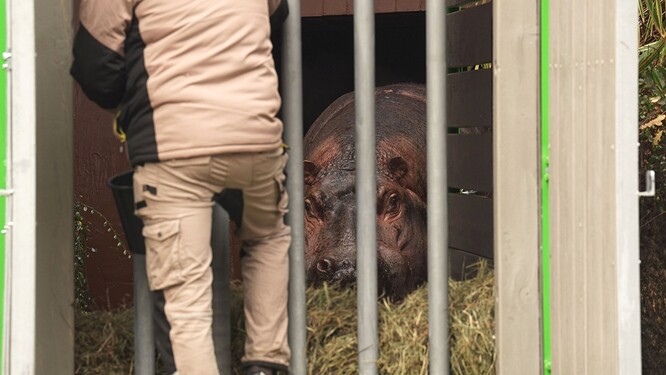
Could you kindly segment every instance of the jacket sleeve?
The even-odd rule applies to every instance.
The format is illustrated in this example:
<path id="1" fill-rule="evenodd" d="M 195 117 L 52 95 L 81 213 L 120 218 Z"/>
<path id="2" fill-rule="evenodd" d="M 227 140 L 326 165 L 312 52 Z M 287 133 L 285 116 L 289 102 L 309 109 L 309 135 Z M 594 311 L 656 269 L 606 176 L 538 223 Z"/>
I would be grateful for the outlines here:
<path id="1" fill-rule="evenodd" d="M 87 97 L 103 108 L 109 109 L 116 108 L 124 95 L 126 79 L 126 73 L 124 53 L 124 46 L 126 30 L 130 23 L 132 15 L 133 1 L 121 0 L 81 0 L 80 10 L 79 14 L 81 23 L 74 40 L 73 51 L 74 58 L 70 72 L 73 77 L 79 84 Z"/>

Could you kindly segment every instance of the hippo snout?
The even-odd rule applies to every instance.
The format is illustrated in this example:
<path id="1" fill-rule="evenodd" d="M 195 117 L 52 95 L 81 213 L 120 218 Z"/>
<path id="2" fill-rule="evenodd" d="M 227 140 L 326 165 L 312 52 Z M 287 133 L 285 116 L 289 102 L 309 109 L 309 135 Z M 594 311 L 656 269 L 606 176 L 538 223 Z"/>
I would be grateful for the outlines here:
<path id="1" fill-rule="evenodd" d="M 322 282 L 332 282 L 345 284 L 354 281 L 356 277 L 356 271 L 355 262 L 349 259 L 337 259 L 333 257 L 326 257 L 326 256 L 319 259 L 313 266 L 315 279 Z"/>

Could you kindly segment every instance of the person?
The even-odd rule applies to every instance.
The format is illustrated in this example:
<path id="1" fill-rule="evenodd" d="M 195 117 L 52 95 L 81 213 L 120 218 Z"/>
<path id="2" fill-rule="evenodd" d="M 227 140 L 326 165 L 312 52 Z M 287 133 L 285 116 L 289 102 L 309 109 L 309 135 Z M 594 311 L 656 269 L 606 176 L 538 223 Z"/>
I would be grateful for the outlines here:
<path id="1" fill-rule="evenodd" d="M 71 73 L 86 95 L 100 106 L 118 112 L 115 129 L 127 142 L 129 160 L 134 169 L 135 213 L 143 220 L 149 287 L 164 292 L 166 314 L 176 367 L 179 375 L 215 375 L 219 373 L 215 358 L 212 334 L 211 216 L 214 195 L 226 189 L 238 189 L 242 207 L 239 232 L 244 253 L 241 263 L 247 336 L 242 364 L 246 374 L 271 374 L 288 371 L 290 352 L 287 339 L 288 255 L 291 233 L 284 220 L 288 205 L 284 169 L 287 159 L 286 148 L 282 142 L 283 126 L 277 115 L 281 102 L 272 51 L 270 22 L 281 22 L 287 15 L 286 0 L 191 0 L 186 2 L 169 0 L 81 0 L 79 16 L 81 23 L 75 37 Z"/>

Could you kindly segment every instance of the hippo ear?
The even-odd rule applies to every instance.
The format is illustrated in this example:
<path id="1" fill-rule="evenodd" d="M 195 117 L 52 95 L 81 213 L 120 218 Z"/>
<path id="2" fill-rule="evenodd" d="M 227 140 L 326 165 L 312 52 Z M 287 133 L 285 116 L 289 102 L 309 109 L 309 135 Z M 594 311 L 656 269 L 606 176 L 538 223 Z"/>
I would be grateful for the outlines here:
<path id="1" fill-rule="evenodd" d="M 313 183 L 314 179 L 319 172 L 321 168 L 311 161 L 305 159 L 304 164 L 304 180 L 305 184 L 310 185 Z"/>
<path id="2" fill-rule="evenodd" d="M 394 180 L 398 180 L 406 176 L 408 172 L 409 168 L 405 160 L 401 157 L 395 157 L 390 159 L 388 163 L 388 168 L 390 175 Z"/>

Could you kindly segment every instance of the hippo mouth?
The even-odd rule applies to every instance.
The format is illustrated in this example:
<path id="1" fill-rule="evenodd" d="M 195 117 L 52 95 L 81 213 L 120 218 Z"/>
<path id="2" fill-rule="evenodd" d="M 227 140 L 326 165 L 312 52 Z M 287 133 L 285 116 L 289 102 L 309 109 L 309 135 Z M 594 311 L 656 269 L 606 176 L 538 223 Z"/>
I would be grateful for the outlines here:
<path id="1" fill-rule="evenodd" d="M 416 252 L 414 244 L 403 236 L 400 236 L 395 244 L 379 242 L 378 261 L 378 290 L 381 295 L 396 302 L 400 301 L 419 286 L 423 280 L 419 277 L 421 270 L 421 266 L 418 262 L 414 263 L 414 258 L 409 252 Z"/>
<path id="2" fill-rule="evenodd" d="M 386 270 L 382 271 L 378 270 L 378 277 L 377 284 L 378 296 L 396 302 L 403 300 L 409 292 L 415 289 L 415 284 L 411 277 L 392 272 Z M 308 282 L 315 287 L 319 287 L 325 284 L 337 289 L 346 289 L 352 287 L 357 287 L 357 273 L 356 268 L 350 269 L 340 270 L 336 272 L 330 277 L 322 277 L 318 276 L 308 277 Z"/>
<path id="3" fill-rule="evenodd" d="M 402 300 L 425 280 L 418 280 L 418 270 L 414 270 L 408 260 L 396 249 L 391 249 L 385 244 L 380 241 L 377 262 L 377 287 L 379 296 L 397 302 Z M 341 260 L 332 257 L 322 256 L 307 264 L 307 280 L 310 285 L 317 287 L 325 283 L 336 288 L 356 287 L 358 272 L 355 257 Z"/>
<path id="4" fill-rule="evenodd" d="M 400 302 L 412 291 L 417 287 L 416 283 L 412 275 L 412 271 L 406 264 L 402 269 L 396 270 L 386 266 L 385 265 L 382 271 L 378 271 L 378 291 L 382 297 L 387 298 L 395 302 Z M 382 267 L 381 261 L 378 267 Z"/>

